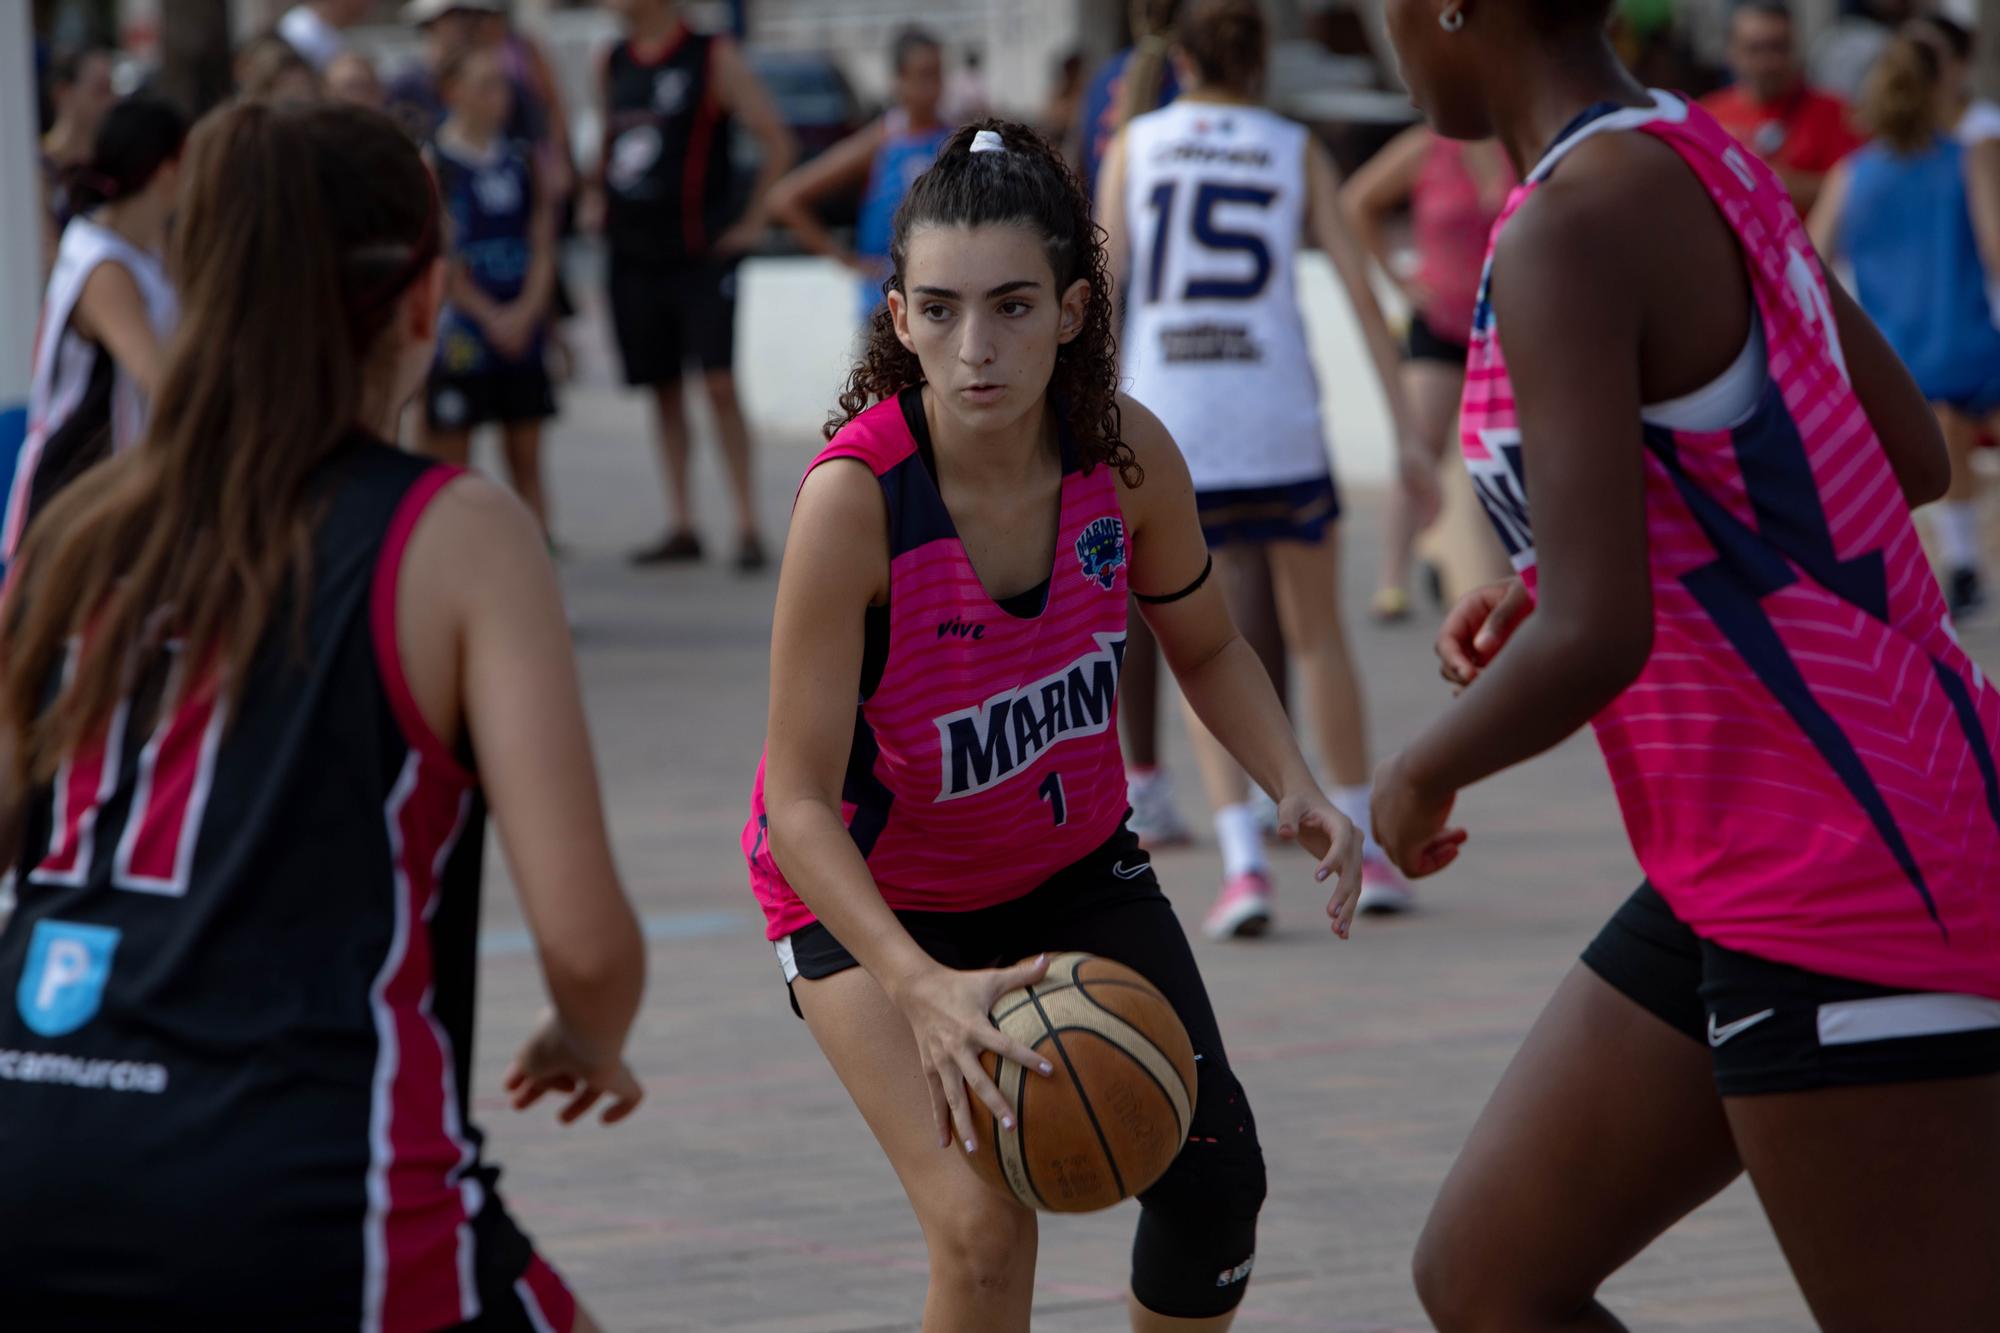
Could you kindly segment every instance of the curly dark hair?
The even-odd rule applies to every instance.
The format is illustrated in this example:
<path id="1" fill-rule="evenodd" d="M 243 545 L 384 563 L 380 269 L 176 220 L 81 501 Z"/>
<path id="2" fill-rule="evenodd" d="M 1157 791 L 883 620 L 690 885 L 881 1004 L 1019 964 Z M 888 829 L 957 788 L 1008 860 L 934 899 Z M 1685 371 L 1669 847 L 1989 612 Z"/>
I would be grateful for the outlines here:
<path id="1" fill-rule="evenodd" d="M 1059 294 L 1081 277 L 1091 288 L 1083 325 L 1075 338 L 1059 347 L 1048 391 L 1087 470 L 1102 462 L 1116 468 L 1128 486 L 1139 486 L 1144 474 L 1121 435 L 1116 346 L 1112 325 L 1103 230 L 1095 224 L 1086 192 L 1062 157 L 1035 131 L 1018 123 L 989 119 L 960 128 L 942 147 L 934 165 L 917 180 L 895 214 L 890 250 L 893 272 L 883 291 L 901 290 L 910 235 L 922 226 L 1023 225 L 1041 235 Z M 918 358 L 901 344 L 885 302 L 871 317 L 865 348 L 823 430 L 828 439 L 870 407 L 925 379 Z M 970 152 L 975 134 L 990 130 L 1002 137 L 1006 152 Z"/>

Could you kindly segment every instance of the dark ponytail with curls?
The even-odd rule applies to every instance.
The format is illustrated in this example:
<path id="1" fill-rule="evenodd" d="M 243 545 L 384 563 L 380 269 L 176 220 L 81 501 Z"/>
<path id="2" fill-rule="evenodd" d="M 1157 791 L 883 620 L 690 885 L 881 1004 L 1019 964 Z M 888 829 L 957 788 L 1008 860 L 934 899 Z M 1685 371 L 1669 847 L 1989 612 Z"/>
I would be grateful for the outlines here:
<path id="1" fill-rule="evenodd" d="M 1140 485 L 1144 475 L 1121 436 L 1116 349 L 1112 325 L 1103 231 L 1093 221 L 1091 203 L 1065 160 L 1036 131 L 1017 123 L 990 119 L 959 128 L 940 150 L 935 164 L 916 181 L 895 214 L 889 254 L 893 269 L 883 291 L 900 290 L 912 233 L 926 226 L 1020 225 L 1040 236 L 1060 294 L 1079 278 L 1091 286 L 1083 324 L 1076 336 L 1060 346 L 1047 393 L 1068 430 L 1086 470 L 1102 462 L 1116 468 L 1128 486 Z M 921 363 L 899 340 L 886 301 L 871 317 L 865 347 L 823 431 L 828 439 L 873 405 L 923 381 Z M 988 130 L 1000 136 L 1006 151 L 970 152 L 974 136 Z"/>

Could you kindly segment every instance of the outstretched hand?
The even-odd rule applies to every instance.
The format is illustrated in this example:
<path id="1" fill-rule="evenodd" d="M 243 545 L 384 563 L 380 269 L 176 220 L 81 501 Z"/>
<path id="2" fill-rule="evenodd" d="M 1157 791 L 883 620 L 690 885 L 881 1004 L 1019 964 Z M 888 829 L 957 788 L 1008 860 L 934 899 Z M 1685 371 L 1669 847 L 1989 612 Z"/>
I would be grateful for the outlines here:
<path id="1" fill-rule="evenodd" d="M 1335 887 L 1326 909 L 1335 933 L 1344 940 L 1349 934 L 1361 886 L 1361 865 L 1364 840 L 1359 829 L 1316 788 L 1306 793 L 1291 793 L 1279 802 L 1277 832 L 1281 839 L 1297 842 L 1319 860 L 1314 876 L 1319 883 L 1335 877 Z"/>

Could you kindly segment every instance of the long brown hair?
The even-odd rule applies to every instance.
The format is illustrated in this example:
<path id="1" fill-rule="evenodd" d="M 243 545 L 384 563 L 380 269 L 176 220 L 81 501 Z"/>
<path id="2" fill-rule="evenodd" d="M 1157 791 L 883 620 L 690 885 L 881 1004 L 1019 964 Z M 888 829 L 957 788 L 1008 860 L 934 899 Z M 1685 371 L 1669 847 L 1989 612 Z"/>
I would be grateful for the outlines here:
<path id="1" fill-rule="evenodd" d="M 1928 147 L 1941 131 L 1937 93 L 1940 72 L 1935 52 L 1908 36 L 1899 34 L 1887 45 L 1865 78 L 1857 118 L 1865 129 L 1900 155 L 1916 154 Z"/>
<path id="2" fill-rule="evenodd" d="M 314 511 L 308 480 L 355 428 L 378 342 L 410 286 L 437 255 L 437 203 L 431 178 L 408 140 L 385 116 L 353 107 L 242 102 L 208 116 L 189 137 L 169 266 L 183 308 L 141 444 L 80 476 L 39 515 L 21 552 L 5 615 L 4 721 L 17 739 L 16 779 L 45 780 L 67 753 L 104 724 L 120 695 L 169 633 L 213 659 L 226 680 L 241 678 L 289 584 L 302 612 Z M 45 690 L 70 639 L 82 642 L 52 706 Z"/>
<path id="3" fill-rule="evenodd" d="M 1260 0 L 1193 0 L 1181 19 L 1177 42 L 1198 70 L 1202 81 L 1211 87 L 1254 96 L 1262 87 L 1268 58 L 1269 31 Z"/>
<path id="4" fill-rule="evenodd" d="M 893 272 L 884 290 L 902 290 L 910 235 L 921 226 L 1021 225 L 1040 237 L 1060 294 L 1080 278 L 1091 286 L 1084 322 L 1076 337 L 1059 347 L 1048 392 L 1086 468 L 1104 462 L 1117 468 L 1130 486 L 1144 477 L 1121 433 L 1115 340 L 1111 324 L 1103 230 L 1093 222 L 1090 202 L 1068 164 L 1040 135 L 1025 125 L 991 119 L 959 129 L 942 147 L 933 166 L 917 179 L 895 214 L 889 251 Z M 829 439 L 868 407 L 924 380 L 921 362 L 900 342 L 886 301 L 872 314 L 865 347 L 823 432 Z M 1005 152 L 970 152 L 974 135 L 989 130 L 1001 136 Z"/>
<path id="5" fill-rule="evenodd" d="M 1116 124 L 1121 127 L 1137 116 L 1157 109 L 1168 71 L 1171 40 L 1181 0 L 1133 0 L 1131 11 L 1133 51 L 1122 73 Z"/>

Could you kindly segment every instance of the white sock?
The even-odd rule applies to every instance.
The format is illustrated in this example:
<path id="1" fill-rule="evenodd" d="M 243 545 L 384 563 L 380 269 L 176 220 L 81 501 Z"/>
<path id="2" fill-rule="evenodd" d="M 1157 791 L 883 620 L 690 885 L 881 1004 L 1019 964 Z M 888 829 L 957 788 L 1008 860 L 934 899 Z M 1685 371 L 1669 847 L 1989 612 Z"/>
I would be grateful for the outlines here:
<path id="1" fill-rule="evenodd" d="M 1164 790 L 1169 782 L 1169 775 L 1164 768 L 1155 767 L 1143 769 L 1127 769 L 1128 793 L 1128 803 L 1137 806 L 1142 798 L 1157 790 Z"/>
<path id="2" fill-rule="evenodd" d="M 1371 785 L 1364 783 L 1353 786 L 1334 786 L 1329 793 L 1330 800 L 1337 810 L 1348 817 L 1362 833 L 1364 838 L 1364 854 L 1379 855 L 1379 849 L 1372 836 L 1370 811 Z"/>
<path id="3" fill-rule="evenodd" d="M 1941 501 L 1933 506 L 1936 534 L 1945 564 L 1951 569 L 1976 568 L 1981 564 L 1976 507 L 1971 501 Z"/>
<path id="4" fill-rule="evenodd" d="M 1221 807 L 1215 813 L 1214 822 L 1223 865 L 1224 879 L 1230 879 L 1240 874 L 1265 871 L 1267 865 L 1261 832 L 1258 827 L 1254 805 L 1247 803 Z"/>

